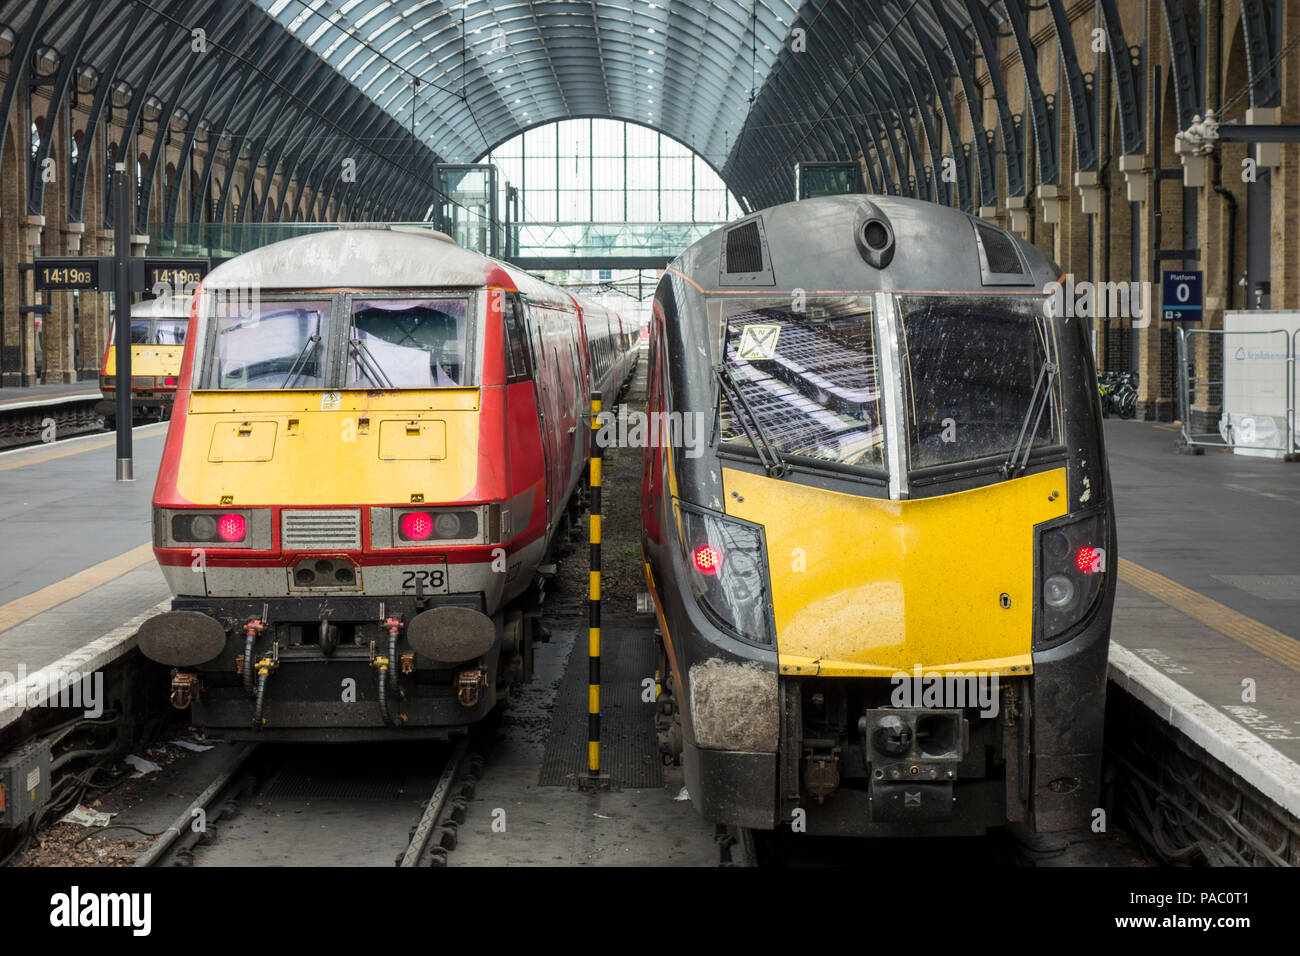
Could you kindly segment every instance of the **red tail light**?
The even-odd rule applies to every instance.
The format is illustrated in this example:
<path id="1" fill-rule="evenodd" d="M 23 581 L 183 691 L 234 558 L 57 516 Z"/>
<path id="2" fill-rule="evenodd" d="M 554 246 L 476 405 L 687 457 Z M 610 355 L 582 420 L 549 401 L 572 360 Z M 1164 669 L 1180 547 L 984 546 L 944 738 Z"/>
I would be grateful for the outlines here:
<path id="1" fill-rule="evenodd" d="M 1097 550 L 1089 546 L 1085 546 L 1078 551 L 1076 558 L 1076 565 L 1079 571 L 1086 573 L 1090 573 L 1097 570 L 1100 563 L 1100 555 Z"/>
<path id="2" fill-rule="evenodd" d="M 177 381 L 175 377 L 165 377 L 163 384 L 168 387 L 174 387 Z"/>
<path id="3" fill-rule="evenodd" d="M 433 521 L 430 514 L 422 512 L 409 512 L 401 516 L 399 527 L 399 533 L 403 540 L 418 541 L 429 539 L 433 531 Z"/>
<path id="4" fill-rule="evenodd" d="M 716 574 L 720 566 L 721 560 L 721 553 L 711 545 L 702 545 L 695 550 L 694 557 L 695 566 L 702 573 L 708 575 Z"/>
<path id="5" fill-rule="evenodd" d="M 243 515 L 232 513 L 221 515 L 218 524 L 218 535 L 224 542 L 235 542 L 242 541 L 246 534 L 246 521 Z"/>

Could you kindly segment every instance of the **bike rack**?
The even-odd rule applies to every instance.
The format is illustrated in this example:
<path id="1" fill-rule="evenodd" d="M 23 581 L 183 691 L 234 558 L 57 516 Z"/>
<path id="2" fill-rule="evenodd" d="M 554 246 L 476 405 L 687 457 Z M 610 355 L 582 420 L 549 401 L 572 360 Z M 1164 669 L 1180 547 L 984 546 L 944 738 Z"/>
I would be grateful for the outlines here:
<path id="1" fill-rule="evenodd" d="M 1222 350 L 1220 379 L 1195 380 L 1189 362 L 1189 339 L 1193 336 L 1219 336 L 1221 340 L 1227 336 L 1282 336 L 1286 365 L 1284 432 L 1282 443 L 1278 445 L 1249 445 L 1253 449 L 1263 451 L 1279 451 L 1288 456 L 1297 453 L 1296 414 L 1296 362 L 1297 346 L 1300 342 L 1300 329 L 1293 333 L 1284 329 L 1262 330 L 1186 329 L 1180 326 L 1176 331 L 1176 351 L 1178 387 L 1178 409 L 1180 424 L 1180 440 L 1187 448 L 1202 448 L 1209 447 L 1231 449 L 1237 447 L 1237 439 L 1230 419 L 1225 421 L 1221 418 L 1219 429 L 1220 440 L 1212 440 L 1210 432 L 1193 432 L 1191 426 L 1191 390 L 1198 385 L 1210 388 L 1217 386 L 1222 390 L 1227 376 L 1223 370 L 1227 360 L 1226 349 Z"/>

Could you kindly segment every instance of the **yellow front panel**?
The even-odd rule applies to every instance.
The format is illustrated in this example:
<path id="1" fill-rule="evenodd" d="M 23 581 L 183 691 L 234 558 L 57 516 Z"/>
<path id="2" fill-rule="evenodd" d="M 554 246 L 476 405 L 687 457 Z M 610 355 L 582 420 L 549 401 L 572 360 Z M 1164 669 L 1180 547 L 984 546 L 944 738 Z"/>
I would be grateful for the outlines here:
<path id="1" fill-rule="evenodd" d="M 379 457 L 384 461 L 442 459 L 446 457 L 446 424 L 440 420 L 427 421 L 419 419 L 402 420 L 388 419 L 379 422 Z"/>
<path id="2" fill-rule="evenodd" d="M 183 353 L 183 346 L 133 345 L 131 358 L 132 376 L 179 376 Z M 115 346 L 109 346 L 103 375 L 116 375 Z"/>
<path id="3" fill-rule="evenodd" d="M 477 389 L 459 389 L 436 392 L 295 391 L 197 392 L 190 397 L 177 483 L 178 493 L 195 504 L 278 505 L 380 504 L 419 501 L 434 503 L 460 500 L 474 492 L 478 478 L 478 431 Z M 404 433 L 409 422 L 421 433 L 440 431 L 444 457 L 383 460 L 380 453 L 381 422 L 396 420 Z M 211 451 L 254 441 L 266 448 L 260 436 L 273 436 L 266 461 L 243 455 L 242 460 L 210 461 Z M 251 435 L 241 438 L 237 432 L 244 421 L 254 425 Z M 245 417 L 235 422 L 230 415 L 236 411 Z"/>
<path id="4" fill-rule="evenodd" d="M 277 428 L 277 423 L 272 421 L 251 421 L 231 422 L 218 422 L 213 426 L 211 443 L 207 461 L 216 463 L 235 462 L 258 462 L 271 460 L 274 450 Z"/>
<path id="5" fill-rule="evenodd" d="M 906 501 L 873 499 L 827 491 L 731 469 L 722 470 L 728 513 L 765 526 L 781 672 L 838 676 L 887 676 L 919 666 L 928 671 L 971 670 L 1022 674 L 1031 671 L 1034 525 L 1065 514 L 1066 472 L 1058 469 L 949 495 Z"/>

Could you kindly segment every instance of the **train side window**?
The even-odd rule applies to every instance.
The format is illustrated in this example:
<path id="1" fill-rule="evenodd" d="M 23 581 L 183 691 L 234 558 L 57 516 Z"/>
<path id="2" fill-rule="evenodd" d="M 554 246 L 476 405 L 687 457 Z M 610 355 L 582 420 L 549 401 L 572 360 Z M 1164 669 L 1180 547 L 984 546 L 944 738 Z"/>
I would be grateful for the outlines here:
<path id="1" fill-rule="evenodd" d="M 517 294 L 509 294 L 503 312 L 505 334 L 507 383 L 512 383 L 531 380 L 531 370 L 529 362 L 524 321 L 523 305 Z"/>

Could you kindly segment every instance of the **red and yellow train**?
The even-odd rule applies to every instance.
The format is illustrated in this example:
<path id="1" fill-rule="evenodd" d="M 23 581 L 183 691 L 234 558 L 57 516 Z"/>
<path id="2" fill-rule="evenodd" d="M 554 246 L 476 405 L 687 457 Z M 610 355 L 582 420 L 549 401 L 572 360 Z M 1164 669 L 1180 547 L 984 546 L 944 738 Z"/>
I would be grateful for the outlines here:
<path id="1" fill-rule="evenodd" d="M 172 703 L 191 707 L 194 723 L 235 736 L 335 740 L 448 735 L 480 719 L 517 683 L 529 678 L 546 565 L 557 539 L 579 513 L 591 431 L 583 419 L 593 390 L 611 405 L 633 370 L 636 342 L 618 315 L 424 229 L 343 228 L 280 242 L 229 261 L 207 275 L 195 298 L 173 414 L 153 500 L 155 554 L 174 597 L 171 610 L 144 623 L 138 640 L 145 656 L 172 667 Z"/>

